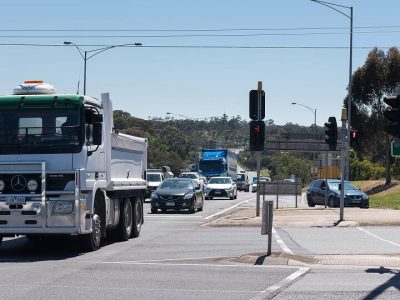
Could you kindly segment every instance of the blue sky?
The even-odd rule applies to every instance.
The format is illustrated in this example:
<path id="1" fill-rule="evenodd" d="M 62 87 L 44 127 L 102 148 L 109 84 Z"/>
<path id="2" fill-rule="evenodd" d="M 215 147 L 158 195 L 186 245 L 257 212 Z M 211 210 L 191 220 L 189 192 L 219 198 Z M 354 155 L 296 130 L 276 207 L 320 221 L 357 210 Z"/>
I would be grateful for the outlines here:
<path id="1" fill-rule="evenodd" d="M 84 50 L 99 48 L 90 45 L 113 45 L 140 42 L 143 46 L 139 48 L 116 48 L 103 52 L 87 61 L 87 94 L 98 98 L 102 92 L 110 92 L 115 109 L 122 109 L 139 118 L 165 117 L 167 112 L 198 118 L 220 116 L 225 113 L 230 117 L 239 115 L 248 121 L 248 91 L 257 88 L 257 81 L 262 81 L 266 96 L 266 119 L 273 119 L 276 124 L 294 123 L 309 125 L 314 122 L 312 112 L 303 107 L 290 105 L 293 101 L 317 109 L 317 124 L 321 126 L 331 115 L 339 117 L 348 82 L 349 62 L 349 19 L 330 9 L 307 0 L 204 0 L 200 1 L 182 0 L 120 0 L 106 1 L 52 0 L 42 1 L 2 0 L 1 4 L 0 35 L 1 94 L 9 94 L 16 85 L 27 79 L 42 79 L 54 85 L 59 93 L 76 93 L 78 79 L 83 84 L 83 60 L 74 47 L 46 47 L 4 46 L 9 43 L 26 43 L 62 45 L 64 41 L 72 41 Z M 400 0 L 338 0 L 331 2 L 354 7 L 353 71 L 362 65 L 369 51 L 376 46 L 383 49 L 398 45 L 400 38 L 400 23 L 397 16 L 400 9 Z M 288 48 L 283 47 L 343 47 L 342 49 Z M 237 48 L 208 48 L 212 46 L 233 46 Z M 81 31 L 88 30 L 132 30 L 128 31 Z M 210 31 L 177 31 L 200 29 Z M 63 31 L 36 31 L 32 30 L 67 30 Z M 230 29 L 256 29 L 239 31 Z M 243 46 L 264 48 L 238 48 Z M 214 31 L 217 29 L 229 29 L 225 31 Z M 189 37 L 180 35 L 203 35 Z M 10 31 L 6 30 L 28 30 L 32 31 Z M 192 46 L 207 46 L 202 48 Z"/>

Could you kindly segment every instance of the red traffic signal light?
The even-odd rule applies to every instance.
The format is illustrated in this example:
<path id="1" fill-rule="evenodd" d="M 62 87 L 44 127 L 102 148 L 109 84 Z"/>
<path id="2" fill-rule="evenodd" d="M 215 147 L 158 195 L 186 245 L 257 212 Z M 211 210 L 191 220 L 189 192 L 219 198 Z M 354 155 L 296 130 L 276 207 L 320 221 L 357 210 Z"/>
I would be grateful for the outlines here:
<path id="1" fill-rule="evenodd" d="M 262 151 L 264 150 L 265 136 L 265 125 L 264 121 L 250 121 L 250 150 L 253 151 Z"/>
<path id="2" fill-rule="evenodd" d="M 350 133 L 350 146 L 352 147 L 356 147 L 358 144 L 358 137 L 359 135 L 357 130 L 351 130 Z"/>

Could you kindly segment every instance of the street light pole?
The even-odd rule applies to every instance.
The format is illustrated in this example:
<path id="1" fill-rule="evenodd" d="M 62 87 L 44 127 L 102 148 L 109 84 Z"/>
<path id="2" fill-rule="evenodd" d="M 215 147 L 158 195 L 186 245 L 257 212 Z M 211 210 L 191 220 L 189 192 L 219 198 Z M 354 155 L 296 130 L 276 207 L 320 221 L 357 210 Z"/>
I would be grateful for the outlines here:
<path id="1" fill-rule="evenodd" d="M 83 94 L 86 95 L 86 87 L 87 61 L 91 58 L 105 51 L 109 50 L 113 48 L 119 47 L 142 46 L 142 43 L 126 44 L 113 45 L 96 49 L 85 51 L 87 50 L 83 50 L 78 46 L 74 43 L 69 41 L 64 41 L 64 45 L 69 46 L 74 46 L 78 51 L 84 61 L 84 89 Z M 88 53 L 90 54 L 92 55 L 88 55 Z"/>
<path id="2" fill-rule="evenodd" d="M 346 170 L 345 174 L 347 180 L 349 180 L 350 168 L 350 145 L 349 138 L 350 140 L 351 120 L 351 114 L 352 92 L 352 66 L 353 30 L 353 7 L 345 6 L 337 4 L 319 0 L 309 0 L 311 1 L 320 4 L 338 12 L 346 17 L 350 20 L 350 36 L 349 71 L 348 95 L 347 112 L 348 110 L 347 131 L 347 138 L 345 139 L 346 149 Z M 346 9 L 350 10 L 350 14 L 345 13 L 340 9 Z"/>
<path id="3" fill-rule="evenodd" d="M 292 105 L 299 105 L 304 107 L 311 111 L 314 115 L 314 136 L 315 140 L 317 138 L 316 133 L 316 108 L 312 108 L 303 104 L 294 102 L 292 102 Z M 312 171 L 313 179 L 315 179 L 315 152 L 313 152 L 313 162 Z"/>

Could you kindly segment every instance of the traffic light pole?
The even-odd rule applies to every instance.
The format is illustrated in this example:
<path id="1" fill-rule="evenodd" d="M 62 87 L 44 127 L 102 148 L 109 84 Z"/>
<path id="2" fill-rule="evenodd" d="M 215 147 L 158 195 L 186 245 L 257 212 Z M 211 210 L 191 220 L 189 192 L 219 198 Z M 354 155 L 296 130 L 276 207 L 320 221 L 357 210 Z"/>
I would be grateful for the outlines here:
<path id="1" fill-rule="evenodd" d="M 256 206 L 256 217 L 260 216 L 260 179 L 261 159 L 261 151 L 257 151 L 256 153 L 257 173 L 257 185 Z M 258 81 L 258 99 L 257 119 L 262 121 L 262 81 Z"/>
<path id="2" fill-rule="evenodd" d="M 346 169 L 347 162 L 345 162 L 345 158 L 347 153 L 346 135 L 347 129 L 346 124 L 347 126 L 347 117 L 345 117 L 346 113 L 347 113 L 346 109 L 342 109 L 342 120 L 341 149 L 341 178 L 340 199 L 340 218 L 339 222 L 344 220 L 344 182 L 346 174 L 347 168 Z M 349 160 L 349 157 L 346 158 Z"/>

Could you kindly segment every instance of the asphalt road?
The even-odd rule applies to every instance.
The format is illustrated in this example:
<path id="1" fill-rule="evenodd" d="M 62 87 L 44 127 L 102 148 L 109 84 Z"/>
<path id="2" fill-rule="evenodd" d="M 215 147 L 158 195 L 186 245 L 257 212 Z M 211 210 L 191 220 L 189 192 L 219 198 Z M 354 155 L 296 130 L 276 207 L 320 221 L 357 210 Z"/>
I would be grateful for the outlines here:
<path id="1" fill-rule="evenodd" d="M 126 242 L 107 241 L 99 251 L 90 253 L 81 253 L 75 239 L 54 239 L 32 242 L 23 237 L 4 240 L 0 252 L 0 275 L 1 299 L 124 299 L 128 298 L 139 299 L 263 299 L 275 297 L 279 299 L 398 299 L 400 295 L 400 277 L 398 269 L 377 265 L 369 266 L 371 254 L 400 256 L 400 236 L 398 227 L 300 228 L 276 228 L 272 248 L 273 253 L 290 252 L 296 255 L 313 257 L 319 255 L 332 264 L 314 265 L 289 265 L 285 263 L 266 264 L 268 259 L 257 260 L 256 265 L 240 259 L 243 255 L 255 253 L 262 256 L 266 250 L 267 237 L 260 235 L 260 227 L 207 227 L 209 221 L 242 207 L 255 207 L 255 194 L 240 192 L 237 200 L 218 199 L 205 201 L 204 212 L 194 214 L 172 212 L 151 214 L 149 202 L 145 204 L 145 221 L 140 237 Z M 340 255 L 347 255 L 348 264 L 342 264 Z"/>

